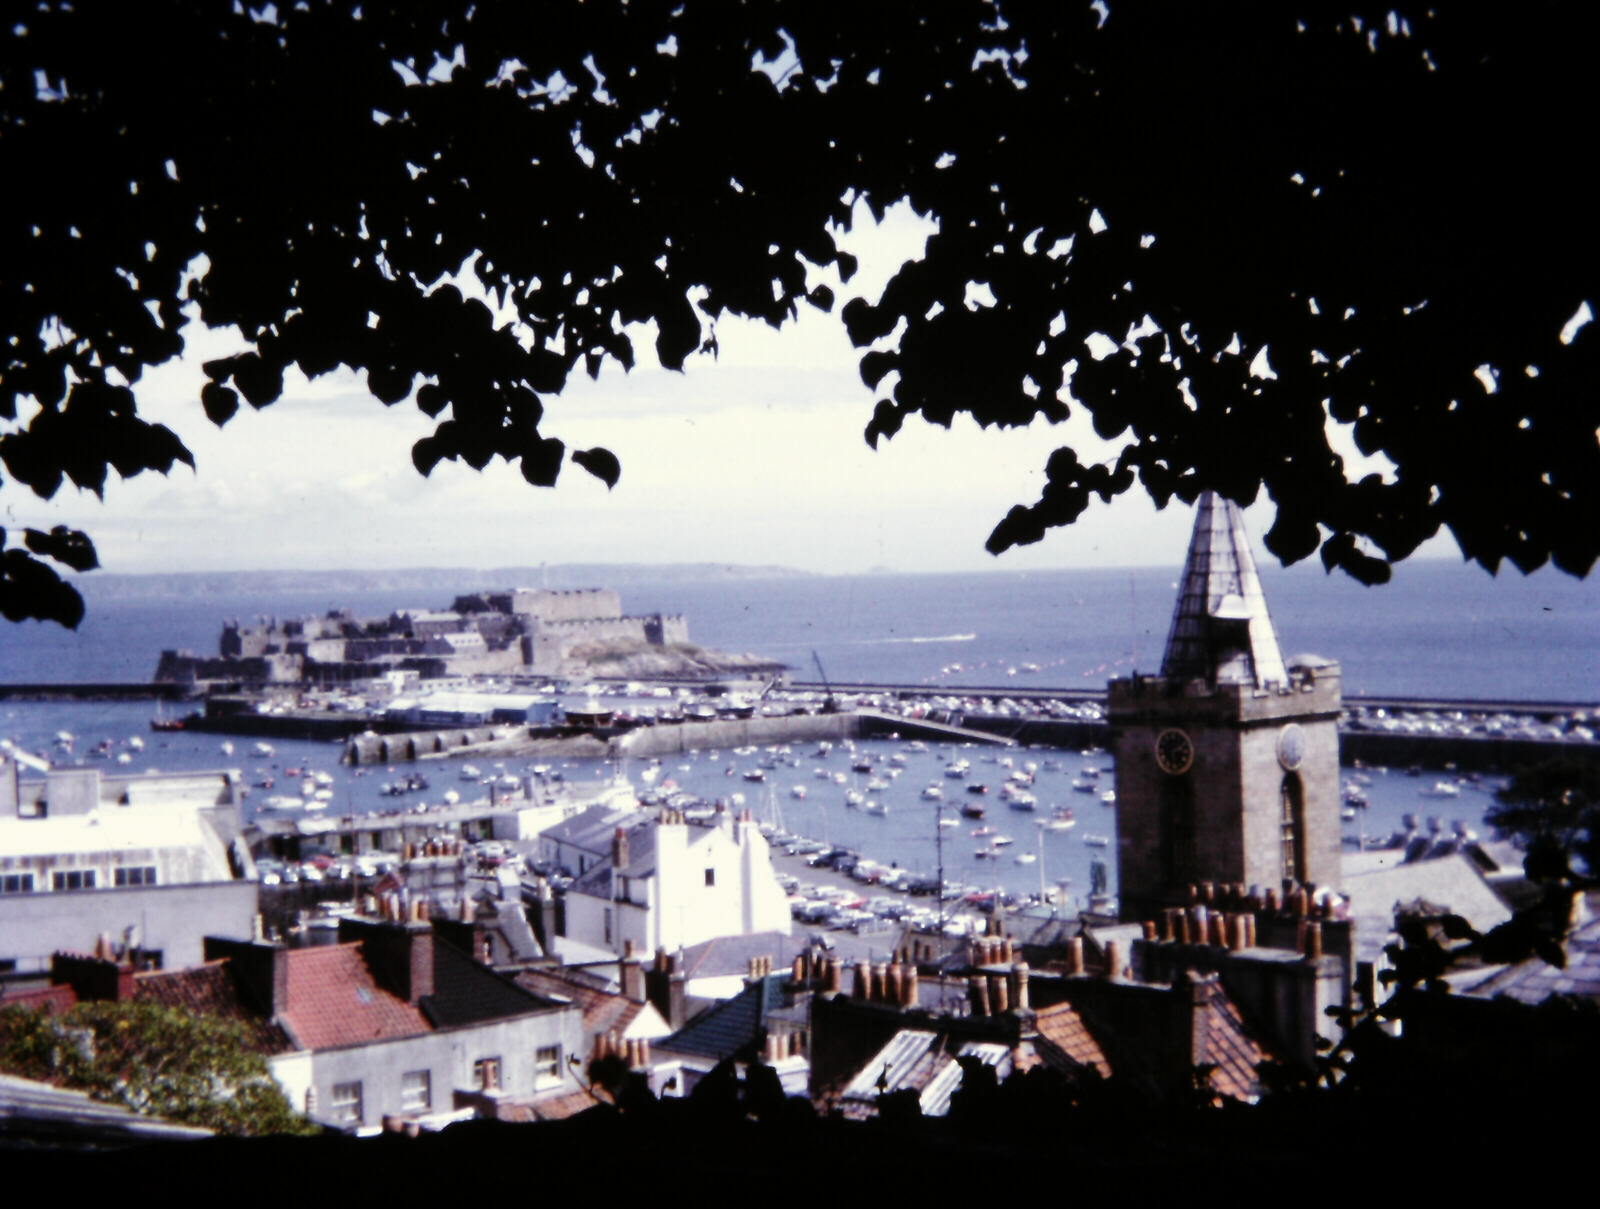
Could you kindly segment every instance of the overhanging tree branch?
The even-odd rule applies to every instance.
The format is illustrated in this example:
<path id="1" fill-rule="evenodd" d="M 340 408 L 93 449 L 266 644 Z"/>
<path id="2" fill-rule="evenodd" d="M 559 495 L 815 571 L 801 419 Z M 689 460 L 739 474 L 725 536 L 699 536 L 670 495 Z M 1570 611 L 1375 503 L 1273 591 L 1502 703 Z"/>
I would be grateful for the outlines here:
<path id="1" fill-rule="evenodd" d="M 877 216 L 902 199 L 939 223 L 923 258 L 902 268 L 878 300 L 849 299 L 840 311 L 874 389 L 894 375 L 865 428 L 869 442 L 892 437 L 908 416 L 1011 426 L 1068 417 L 1068 388 L 1119 454 L 1102 466 L 1058 450 L 1039 501 L 1013 509 L 989 538 L 996 553 L 1075 519 L 1089 500 L 1142 487 L 1159 505 L 1212 488 L 1245 503 L 1265 489 L 1279 511 L 1266 545 L 1285 562 L 1313 554 L 1371 583 L 1443 527 L 1482 565 L 1589 572 L 1597 553 L 1596 338 L 1570 324 L 1597 295 L 1582 148 L 1590 6 L 1556 3 L 1488 14 L 1253 3 L 1096 9 L 1024 2 L 660 4 L 609 2 L 375 4 L 314 0 L 259 11 L 170 0 L 138 6 L 41 5 L 0 37 L 0 166 L 26 186 L 0 231 L 0 462 L 41 497 L 189 459 L 175 435 L 136 416 L 141 373 L 181 353 L 185 321 L 240 328 L 250 350 L 209 364 L 201 404 L 214 423 L 278 399 L 290 366 L 312 377 L 349 365 L 386 406 L 412 399 L 438 426 L 413 452 L 422 474 L 444 459 L 518 462 L 530 483 L 554 484 L 569 450 L 543 427 L 542 396 L 561 392 L 574 370 L 636 362 L 630 326 L 653 323 L 657 361 L 680 370 L 725 312 L 782 325 L 802 304 L 834 308 L 816 273 L 832 265 L 847 286 L 855 263 L 835 242 L 858 200 Z M 4 613 L 74 622 L 82 603 L 36 574 L 34 554 L 10 550 Z M 1350 482 L 1327 433 L 1334 421 L 1396 469 Z M 511 322 L 443 279 L 469 265 Z M 617 459 L 597 448 L 570 459 L 613 485 Z"/>

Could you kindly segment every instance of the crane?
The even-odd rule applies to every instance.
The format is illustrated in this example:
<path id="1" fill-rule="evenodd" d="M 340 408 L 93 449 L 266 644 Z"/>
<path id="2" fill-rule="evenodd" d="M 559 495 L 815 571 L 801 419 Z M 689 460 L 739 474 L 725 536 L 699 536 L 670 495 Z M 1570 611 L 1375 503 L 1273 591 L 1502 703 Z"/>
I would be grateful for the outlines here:
<path id="1" fill-rule="evenodd" d="M 825 689 L 826 695 L 821 712 L 830 714 L 837 712 L 838 707 L 833 695 L 824 668 L 817 653 L 814 648 L 811 653 Z"/>

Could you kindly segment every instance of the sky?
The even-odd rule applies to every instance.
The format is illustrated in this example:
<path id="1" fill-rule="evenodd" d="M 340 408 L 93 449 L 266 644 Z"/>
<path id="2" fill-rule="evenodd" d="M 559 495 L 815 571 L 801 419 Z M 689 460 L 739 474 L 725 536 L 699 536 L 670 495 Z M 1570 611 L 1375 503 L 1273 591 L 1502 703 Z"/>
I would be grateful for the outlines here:
<path id="1" fill-rule="evenodd" d="M 410 448 L 433 424 L 409 402 L 386 409 L 366 392 L 363 379 L 345 369 L 310 382 L 291 372 L 282 399 L 258 413 L 246 406 L 221 430 L 206 418 L 199 401 L 202 362 L 242 347 L 237 333 L 188 327 L 186 355 L 149 373 L 136 387 L 141 414 L 171 427 L 192 451 L 197 466 L 108 483 L 103 502 L 67 487 L 48 503 L 11 483 L 0 489 L 8 527 L 68 524 L 91 534 L 106 571 L 125 572 L 516 566 L 576 562 L 776 565 L 823 573 L 1060 569 L 1181 563 L 1193 512 L 1177 502 L 1160 513 L 1138 487 L 1107 505 L 1096 499 L 1077 524 L 996 557 L 983 550 L 989 531 L 1011 506 L 1037 500 L 1050 452 L 1071 443 L 1085 462 L 1114 459 L 1118 445 L 1097 438 L 1081 408 L 1064 425 L 984 430 L 963 416 L 948 431 L 914 418 L 874 452 L 861 436 L 877 398 L 858 378 L 858 358 L 837 317 L 804 307 L 782 330 L 724 317 L 716 327 L 720 354 L 692 356 L 681 374 L 653 366 L 653 330 L 635 331 L 640 364 L 631 373 L 609 364 L 596 382 L 579 373 L 561 396 L 547 397 L 541 431 L 579 449 L 602 444 L 620 457 L 623 474 L 613 490 L 568 461 L 554 490 L 529 486 L 516 467 L 497 461 L 482 472 L 444 461 L 425 479 L 411 465 Z M 931 226 L 902 208 L 877 225 L 862 211 L 845 243 L 862 265 L 848 287 L 820 272 L 842 301 L 856 292 L 875 298 L 896 267 L 919 253 Z M 1334 432 L 1353 478 L 1386 464 L 1359 456 L 1345 432 Z M 1274 511 L 1264 495 L 1246 514 L 1253 534 L 1270 528 Z"/>

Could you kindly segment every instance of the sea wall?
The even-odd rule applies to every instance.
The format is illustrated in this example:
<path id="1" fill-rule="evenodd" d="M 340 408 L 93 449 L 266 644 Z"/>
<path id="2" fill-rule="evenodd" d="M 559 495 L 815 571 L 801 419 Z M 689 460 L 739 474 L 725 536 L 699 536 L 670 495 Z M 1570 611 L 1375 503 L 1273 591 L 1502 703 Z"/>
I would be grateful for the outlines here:
<path id="1" fill-rule="evenodd" d="M 618 756 L 650 756 L 694 750 L 828 740 L 836 742 L 860 735 L 860 719 L 855 713 L 840 713 L 661 724 L 639 728 L 611 739 L 611 751 Z"/>

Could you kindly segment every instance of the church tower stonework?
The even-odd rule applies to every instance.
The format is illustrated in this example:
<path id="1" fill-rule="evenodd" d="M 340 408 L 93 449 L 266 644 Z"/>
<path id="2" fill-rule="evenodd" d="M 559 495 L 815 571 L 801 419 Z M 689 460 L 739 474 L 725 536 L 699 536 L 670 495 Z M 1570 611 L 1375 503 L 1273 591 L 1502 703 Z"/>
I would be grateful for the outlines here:
<path id="1" fill-rule="evenodd" d="M 1117 786 L 1119 895 L 1122 919 L 1143 920 L 1191 901 L 1191 887 L 1211 883 L 1280 890 L 1286 882 L 1338 889 L 1341 857 L 1338 722 L 1342 706 L 1338 664 L 1311 655 L 1283 660 L 1237 505 L 1208 492 L 1202 495 L 1160 675 L 1112 680 L 1108 694 L 1108 717 L 1113 734 Z"/>

